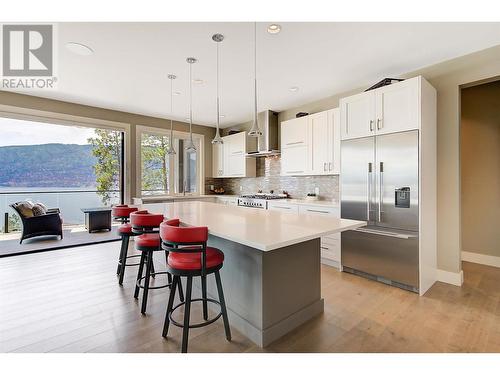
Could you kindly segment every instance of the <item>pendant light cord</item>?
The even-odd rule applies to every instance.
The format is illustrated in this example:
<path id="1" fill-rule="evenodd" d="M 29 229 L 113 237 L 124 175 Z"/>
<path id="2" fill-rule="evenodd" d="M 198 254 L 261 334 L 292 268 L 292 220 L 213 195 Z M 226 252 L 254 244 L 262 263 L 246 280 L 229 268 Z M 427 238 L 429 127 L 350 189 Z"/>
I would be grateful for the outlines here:
<path id="1" fill-rule="evenodd" d="M 256 34 L 257 26 L 257 22 L 254 22 L 254 122 L 257 126 L 257 32 Z"/>
<path id="2" fill-rule="evenodd" d="M 191 145 L 193 145 L 192 132 L 192 64 L 190 64 L 189 67 L 189 76 L 190 88 L 189 92 L 190 100 L 190 138 Z"/>
<path id="3" fill-rule="evenodd" d="M 216 82 L 217 108 L 217 116 L 216 123 L 217 129 L 216 127 L 217 134 L 219 134 L 220 116 L 220 109 L 219 104 L 220 106 L 219 99 L 219 42 L 217 42 L 216 45 Z"/>
<path id="4" fill-rule="evenodd" d="M 171 96 L 170 97 L 171 110 L 170 121 L 170 145 L 173 141 L 173 118 L 172 120 L 173 112 L 173 79 L 170 79 Z"/>

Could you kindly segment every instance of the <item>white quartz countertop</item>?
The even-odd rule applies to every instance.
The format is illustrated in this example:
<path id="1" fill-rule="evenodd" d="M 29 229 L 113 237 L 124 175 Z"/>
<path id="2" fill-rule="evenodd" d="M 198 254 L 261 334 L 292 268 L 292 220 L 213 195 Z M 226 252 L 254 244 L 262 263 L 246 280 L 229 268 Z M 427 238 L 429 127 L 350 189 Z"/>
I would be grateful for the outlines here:
<path id="1" fill-rule="evenodd" d="M 243 207 L 233 206 L 201 201 L 187 201 L 183 202 L 159 203 L 142 204 L 143 208 L 155 213 L 162 213 L 169 218 L 179 218 L 183 224 L 194 226 L 208 226 L 210 234 L 219 237 L 264 251 L 269 251 L 290 245 L 360 227 L 365 226 L 367 222 L 304 214 L 291 215 L 280 211 L 250 209 Z"/>

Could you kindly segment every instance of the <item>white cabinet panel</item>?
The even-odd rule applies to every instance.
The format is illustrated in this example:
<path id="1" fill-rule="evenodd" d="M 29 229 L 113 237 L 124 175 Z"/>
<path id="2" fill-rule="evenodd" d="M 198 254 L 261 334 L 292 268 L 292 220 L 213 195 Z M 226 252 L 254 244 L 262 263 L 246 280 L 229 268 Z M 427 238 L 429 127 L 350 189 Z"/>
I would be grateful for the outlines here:
<path id="1" fill-rule="evenodd" d="M 341 113 L 341 136 L 342 140 L 363 137 L 373 135 L 375 131 L 375 95 L 373 91 L 366 92 L 346 98 L 341 99 L 340 103 Z"/>
<path id="2" fill-rule="evenodd" d="M 224 176 L 224 167 L 223 162 L 224 160 L 223 149 L 224 151 L 223 144 L 213 144 L 212 147 L 212 164 L 213 168 L 212 175 L 214 177 L 220 177 Z"/>
<path id="3" fill-rule="evenodd" d="M 290 204 L 279 202 L 275 202 L 269 201 L 268 204 L 268 209 L 271 210 L 286 212 L 293 213 L 297 214 L 299 210 L 298 209 L 298 205 Z"/>
<path id="4" fill-rule="evenodd" d="M 309 173 L 310 169 L 308 151 L 308 146 L 295 146 L 282 149 L 281 156 L 281 175 L 304 175 Z"/>
<path id="5" fill-rule="evenodd" d="M 333 140 L 333 134 L 329 138 L 329 120 L 327 111 L 324 111 L 308 116 L 309 121 L 308 124 L 311 137 L 311 148 L 312 174 L 316 175 L 329 174 L 329 163 L 331 163 L 331 155 L 329 153 Z"/>
<path id="6" fill-rule="evenodd" d="M 303 213 L 320 215 L 327 216 L 340 217 L 340 209 L 337 207 L 333 207 L 314 205 L 302 205 L 300 206 L 299 207 L 299 213 Z"/>
<path id="7" fill-rule="evenodd" d="M 419 120 L 418 79 L 412 79 L 384 87 L 376 90 L 376 129 L 377 134 L 385 134 L 409 130 L 418 129 Z"/>
<path id="8" fill-rule="evenodd" d="M 328 134 L 329 146 L 328 153 L 329 157 L 328 164 L 328 174 L 340 174 L 340 154 L 341 140 L 340 109 L 336 108 L 328 111 Z"/>
<path id="9" fill-rule="evenodd" d="M 281 123 L 281 148 L 283 149 L 289 147 L 308 144 L 308 115 L 303 117 L 297 118 L 285 121 Z"/>
<path id="10" fill-rule="evenodd" d="M 223 137 L 223 145 L 213 145 L 214 159 L 214 173 L 222 169 L 222 174 L 213 175 L 219 177 L 255 177 L 256 173 L 256 162 L 255 158 L 248 158 L 245 156 L 248 151 L 248 146 L 247 133 L 245 132 L 238 133 Z M 215 170 L 215 163 L 219 162 L 219 168 Z M 215 159 L 216 155 L 220 159 Z M 215 149 L 219 146 L 219 150 Z"/>

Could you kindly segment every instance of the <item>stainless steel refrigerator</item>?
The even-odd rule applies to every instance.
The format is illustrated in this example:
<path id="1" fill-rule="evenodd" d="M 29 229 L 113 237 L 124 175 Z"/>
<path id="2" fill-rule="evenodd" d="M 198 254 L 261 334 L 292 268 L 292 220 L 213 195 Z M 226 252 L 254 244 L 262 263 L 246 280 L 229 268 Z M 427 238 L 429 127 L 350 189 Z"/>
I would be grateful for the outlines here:
<path id="1" fill-rule="evenodd" d="M 342 141 L 341 148 L 341 218 L 367 221 L 368 225 L 362 228 L 341 233 L 341 258 L 343 270 L 361 275 L 410 290 L 418 292 L 419 279 L 419 152 L 418 130 Z"/>

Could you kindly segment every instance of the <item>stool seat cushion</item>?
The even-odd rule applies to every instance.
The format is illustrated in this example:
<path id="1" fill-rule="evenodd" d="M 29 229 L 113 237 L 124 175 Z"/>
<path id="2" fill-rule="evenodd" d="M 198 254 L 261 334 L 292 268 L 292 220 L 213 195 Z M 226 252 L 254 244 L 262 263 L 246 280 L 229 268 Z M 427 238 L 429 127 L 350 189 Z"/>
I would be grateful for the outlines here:
<path id="1" fill-rule="evenodd" d="M 160 238 L 158 233 L 147 233 L 149 234 L 144 234 L 140 235 L 137 237 L 135 239 L 136 246 L 141 247 L 146 247 L 159 248 L 160 244 Z"/>
<path id="2" fill-rule="evenodd" d="M 154 214 L 147 212 L 137 211 L 130 214 L 130 221 L 133 227 L 143 227 L 156 228 L 160 226 L 164 219 L 164 216 L 161 214 Z"/>
<path id="3" fill-rule="evenodd" d="M 201 253 L 190 253 L 174 252 L 170 252 L 168 256 L 168 264 L 171 268 L 175 269 L 184 270 L 202 270 Z M 206 247 L 206 267 L 209 268 L 215 267 L 223 263 L 224 257 L 223 252 L 216 248 L 210 247 Z"/>
<path id="4" fill-rule="evenodd" d="M 118 232 L 121 234 L 132 234 L 132 228 L 131 224 L 127 223 L 123 224 L 118 227 Z"/>

